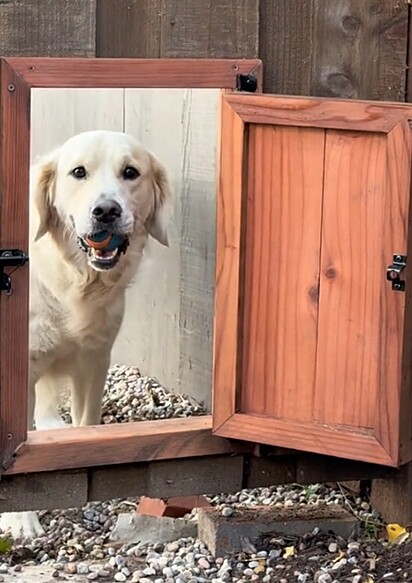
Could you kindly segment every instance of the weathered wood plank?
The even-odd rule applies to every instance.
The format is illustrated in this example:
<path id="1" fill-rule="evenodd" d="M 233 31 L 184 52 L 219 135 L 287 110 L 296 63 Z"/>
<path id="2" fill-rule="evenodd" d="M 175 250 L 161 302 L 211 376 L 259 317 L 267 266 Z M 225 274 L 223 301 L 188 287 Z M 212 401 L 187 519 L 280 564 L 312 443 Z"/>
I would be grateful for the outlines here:
<path id="1" fill-rule="evenodd" d="M 320 96 L 401 101 L 405 100 L 405 88 L 407 53 L 408 6 L 406 1 L 392 0 L 381 2 L 374 0 L 342 0 L 338 2 L 326 2 L 322 0 L 314 0 L 313 29 L 313 49 L 311 61 L 311 77 L 310 94 Z"/>
<path id="2" fill-rule="evenodd" d="M 272 93 L 302 95 L 309 94 L 310 88 L 311 64 L 313 36 L 313 8 L 314 0 L 260 0 L 259 41 L 259 56 L 264 62 L 264 91 Z"/>
<path id="3" fill-rule="evenodd" d="M 218 438 L 211 434 L 211 416 L 197 417 L 94 426 L 29 432 L 27 441 L 18 449 L 13 463 L 7 470 L 8 475 L 70 469 L 117 464 L 212 455 L 250 451 L 249 445 Z"/>
<path id="4" fill-rule="evenodd" d="M 33 89 L 31 93 L 31 150 L 32 160 L 63 144 L 66 140 L 78 133 L 85 131 L 101 129 L 123 131 L 124 89 Z M 47 124 L 45 128 L 45 120 L 47 120 Z"/>
<path id="5" fill-rule="evenodd" d="M 160 43 L 162 4 L 162 0 L 98 0 L 96 8 L 96 57 L 127 57 L 154 58 L 160 56 Z"/>
<path id="6" fill-rule="evenodd" d="M 0 3 L 0 55 L 5 56 L 95 56 L 95 20 L 96 0 L 42 0 L 14 0 Z"/>
<path id="7" fill-rule="evenodd" d="M 163 0 L 162 12 L 161 55 L 165 57 L 220 57 L 228 58 L 234 56 L 238 58 L 245 57 L 256 57 L 258 53 L 258 20 L 259 0 L 204 0 L 200 2 L 194 2 L 190 0 Z"/>

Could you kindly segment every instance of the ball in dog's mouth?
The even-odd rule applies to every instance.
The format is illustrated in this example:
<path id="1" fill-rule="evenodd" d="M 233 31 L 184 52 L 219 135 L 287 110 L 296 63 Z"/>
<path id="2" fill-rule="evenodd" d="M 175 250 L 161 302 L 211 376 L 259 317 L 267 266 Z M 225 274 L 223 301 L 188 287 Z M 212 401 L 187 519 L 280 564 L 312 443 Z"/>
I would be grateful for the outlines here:
<path id="1" fill-rule="evenodd" d="M 101 231 L 89 234 L 82 239 L 85 246 L 81 245 L 87 251 L 89 263 L 97 270 L 108 270 L 114 267 L 117 263 L 122 253 L 125 253 L 128 243 L 127 237 L 117 234 L 113 234 L 106 231 Z"/>

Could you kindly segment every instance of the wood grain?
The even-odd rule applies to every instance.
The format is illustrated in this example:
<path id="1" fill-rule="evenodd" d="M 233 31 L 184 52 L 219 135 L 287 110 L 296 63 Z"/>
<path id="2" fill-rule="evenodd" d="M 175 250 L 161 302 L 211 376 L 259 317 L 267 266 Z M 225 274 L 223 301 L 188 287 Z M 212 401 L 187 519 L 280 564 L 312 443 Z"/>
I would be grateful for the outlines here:
<path id="1" fill-rule="evenodd" d="M 404 253 L 406 240 L 401 245 L 382 237 L 389 208 L 398 202 L 389 200 L 386 179 L 387 140 L 385 135 L 328 130 L 326 140 L 326 147 L 322 236 L 321 279 L 317 365 L 317 379 L 314 409 L 314 417 L 317 422 L 356 428 L 374 428 L 378 422 L 376 404 L 383 398 L 387 390 L 384 364 L 381 360 L 382 350 L 390 365 L 386 351 L 393 341 L 399 350 L 402 337 L 402 306 L 405 295 L 393 293 L 386 279 L 386 268 L 391 262 L 393 253 Z M 400 370 L 399 357 L 395 359 L 395 370 L 391 382 L 398 387 Z M 403 192 L 402 207 L 396 206 L 395 214 L 399 213 L 402 218 L 408 190 Z M 390 318 L 380 312 L 388 301 Z M 405 234 L 404 224 L 395 226 Z"/>
<path id="2" fill-rule="evenodd" d="M 220 118 L 220 126 L 218 184 L 216 222 L 216 272 L 213 365 L 213 428 L 216 429 L 234 413 L 236 406 L 236 397 L 238 386 L 238 370 L 239 364 L 238 348 L 240 292 L 242 202 L 244 187 L 244 178 L 243 171 L 245 159 L 244 144 L 244 124 L 222 95 Z"/>
<path id="3" fill-rule="evenodd" d="M 325 130 L 252 124 L 249 129 L 248 144 L 248 167 L 246 224 L 244 312 L 242 398 L 242 412 L 305 421 L 311 418 L 315 379 L 321 220 Z"/>
<path id="4" fill-rule="evenodd" d="M 9 64 L 25 81 L 30 87 L 91 88 L 159 88 L 164 87 L 187 88 L 221 88 L 236 89 L 236 76 L 241 73 L 245 74 L 253 72 L 261 85 L 262 73 L 261 62 L 257 59 L 120 59 L 34 58 L 15 57 L 6 59 Z"/>
<path id="5" fill-rule="evenodd" d="M 314 0 L 312 11 L 312 39 L 310 64 L 311 74 L 310 94 L 318 96 L 403 101 L 405 97 L 405 81 L 407 54 L 407 41 L 408 7 L 407 2 L 392 0 L 377 2 L 373 0 L 346 0 L 332 3 L 321 0 Z"/>
<path id="6" fill-rule="evenodd" d="M 311 70 L 314 27 L 313 23 L 314 15 L 314 0 L 260 0 L 259 7 L 259 56 L 265 64 L 264 71 L 264 92 L 294 95 L 310 95 L 311 81 Z"/>
<path id="7" fill-rule="evenodd" d="M 162 13 L 162 0 L 98 0 L 96 4 L 96 57 L 110 57 L 123 58 L 127 57 L 152 58 L 161 57 L 160 48 Z"/>
<path id="8" fill-rule="evenodd" d="M 201 417 L 130 423 L 55 430 L 29 432 L 27 440 L 16 453 L 14 464 L 7 470 L 7 475 L 127 463 L 221 454 L 248 451 L 248 446 L 220 439 L 211 434 L 212 419 L 209 415 Z"/>
<path id="9" fill-rule="evenodd" d="M 161 46 L 160 53 L 162 57 L 180 57 L 245 58 L 258 57 L 258 42 L 259 0 L 204 0 L 200 2 L 194 2 L 190 0 L 162 0 L 162 11 Z"/>
<path id="10" fill-rule="evenodd" d="M 30 98 L 30 90 L 22 80 L 3 59 L 0 65 L 1 84 L 0 88 L 0 123 L 1 129 L 0 154 L 0 249 L 16 248 L 28 254 L 29 188 L 29 141 L 30 122 L 28 105 Z M 25 440 L 27 432 L 28 345 L 29 269 L 27 264 L 12 273 L 13 294 L 8 296 L 2 291 L 0 297 L 0 445 L 1 464 L 6 464 L 18 446 Z M 14 268 L 6 270 L 10 273 Z"/>
<path id="11" fill-rule="evenodd" d="M 406 121 L 394 129 L 388 137 L 346 132 L 327 132 L 325 168 L 321 279 L 321 297 L 319 319 L 316 395 L 314 413 L 319 422 L 349 428 L 373 427 L 379 441 L 394 459 L 399 455 L 399 430 L 401 407 L 399 396 L 403 375 L 401 363 L 402 357 L 405 294 L 393 292 L 386 279 L 386 268 L 392 261 L 393 253 L 406 254 L 410 183 L 410 131 Z"/>
<path id="12" fill-rule="evenodd" d="M 297 422 L 284 419 L 275 419 L 259 415 L 236 413 L 226 422 L 213 432 L 222 437 L 232 437 L 236 435 L 238 439 L 248 440 L 261 443 L 274 444 L 283 447 L 338 457 L 350 460 L 368 461 L 369 463 L 378 464 L 394 467 L 398 466 L 398 459 L 393 459 L 376 438 L 372 431 L 339 431 L 333 426 L 317 426 L 312 423 Z"/>
<path id="13" fill-rule="evenodd" d="M 245 123 L 275 124 L 304 127 L 313 127 L 335 129 L 348 129 L 360 131 L 388 132 L 411 111 L 411 106 L 406 104 L 383 104 L 371 101 L 356 101 L 307 97 L 294 97 L 265 95 L 248 95 L 237 93 L 231 93 L 226 97 L 227 101 L 235 110 Z"/>
<path id="14" fill-rule="evenodd" d="M 95 53 L 95 29 L 96 23 L 95 16 L 97 0 L 65 0 L 58 2 L 54 0 L 27 0 L 21 1 L 7 0 L 0 3 L 0 55 L 5 56 L 26 56 L 30 57 L 34 55 L 41 57 L 60 56 L 60 57 L 77 56 L 92 57 Z"/>
<path id="15" fill-rule="evenodd" d="M 215 314 L 220 346 L 228 347 L 233 358 L 225 363 L 226 387 L 214 384 L 215 410 L 219 412 L 221 423 L 213 427 L 218 435 L 392 466 L 411 460 L 411 368 L 408 348 L 411 344 L 410 289 L 407 294 L 394 292 L 386 278 L 386 269 L 395 254 L 407 254 L 409 203 L 411 187 L 411 136 L 409 121 L 412 107 L 383 104 L 372 110 L 370 103 L 308 100 L 321 106 L 302 116 L 302 99 L 229 94 L 223 98 L 223 115 L 232 120 L 236 114 L 246 123 L 247 148 L 249 152 L 247 191 L 248 200 L 245 254 L 236 259 L 235 270 L 245 260 L 245 291 L 233 276 L 224 281 L 218 293 L 227 300 Z M 297 327 L 304 324 L 299 278 L 292 273 L 293 266 L 302 277 L 310 273 L 308 260 L 300 262 L 300 249 L 319 257 L 320 240 L 320 283 L 318 316 L 313 312 L 314 322 L 300 334 Z M 236 372 L 240 358 L 237 354 L 233 306 L 230 323 L 223 324 L 230 302 L 237 306 L 244 290 L 244 328 L 237 327 L 238 341 L 243 347 L 243 377 L 241 400 L 235 400 L 239 383 Z M 244 228 L 240 216 L 232 211 L 236 191 L 228 189 L 220 204 L 222 233 L 225 211 L 238 225 L 232 229 L 241 240 Z M 313 157 L 298 157 L 305 131 L 326 134 L 324 149 L 311 137 L 311 156 L 318 150 L 320 162 L 316 167 Z M 308 179 L 299 188 L 299 174 L 311 171 L 318 181 L 310 200 L 319 200 L 313 206 L 299 203 L 299 190 L 305 192 L 308 187 Z M 301 132 L 301 137 L 276 147 L 284 157 L 284 167 L 271 150 L 276 142 L 275 134 Z M 273 275 L 273 265 L 287 266 L 291 284 L 287 295 L 285 284 Z M 244 169 L 232 155 L 233 181 L 244 179 Z M 304 245 L 297 244 L 306 224 L 314 225 L 311 237 Z M 322 218 L 315 223 L 309 212 L 322 206 Z M 273 112 L 265 117 L 259 114 L 259 104 Z M 227 155 L 236 147 L 225 141 L 222 133 L 222 146 L 228 144 Z M 316 377 L 313 404 L 310 379 Z M 310 334 L 317 347 L 307 350 Z M 217 244 L 221 254 L 225 240 L 222 235 Z M 304 279 L 302 287 L 310 290 L 310 281 Z"/>

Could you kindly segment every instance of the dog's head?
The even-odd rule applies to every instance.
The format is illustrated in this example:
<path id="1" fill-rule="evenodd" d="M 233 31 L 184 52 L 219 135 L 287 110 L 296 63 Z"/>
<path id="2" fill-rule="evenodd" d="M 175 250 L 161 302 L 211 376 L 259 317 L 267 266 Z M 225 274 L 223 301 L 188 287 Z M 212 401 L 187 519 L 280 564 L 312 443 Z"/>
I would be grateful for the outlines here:
<path id="1" fill-rule="evenodd" d="M 42 159 L 36 166 L 32 185 L 34 201 L 39 217 L 35 241 L 57 229 L 72 230 L 80 246 L 87 254 L 89 265 L 100 272 L 114 268 L 122 253 L 126 252 L 129 241 L 138 228 L 144 227 L 148 233 L 164 245 L 168 246 L 167 229 L 172 210 L 172 194 L 165 170 L 158 160 L 134 138 L 121 132 L 105 131 L 91 131 L 74 136 L 58 149 Z"/>

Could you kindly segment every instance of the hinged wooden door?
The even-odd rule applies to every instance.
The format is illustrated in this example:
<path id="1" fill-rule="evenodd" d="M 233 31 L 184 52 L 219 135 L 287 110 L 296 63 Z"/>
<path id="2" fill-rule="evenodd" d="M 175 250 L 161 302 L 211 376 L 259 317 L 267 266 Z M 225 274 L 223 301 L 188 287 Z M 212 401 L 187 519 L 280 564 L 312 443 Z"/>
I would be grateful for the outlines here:
<path id="1" fill-rule="evenodd" d="M 231 94 L 222 96 L 218 220 L 214 368 L 214 434 L 222 436 L 394 466 L 411 459 L 411 371 L 412 351 L 411 298 L 409 216 L 411 161 L 411 129 L 412 107 L 405 105 L 286 97 Z"/>

